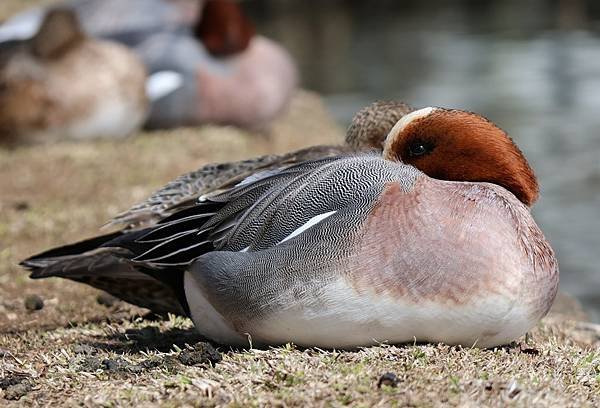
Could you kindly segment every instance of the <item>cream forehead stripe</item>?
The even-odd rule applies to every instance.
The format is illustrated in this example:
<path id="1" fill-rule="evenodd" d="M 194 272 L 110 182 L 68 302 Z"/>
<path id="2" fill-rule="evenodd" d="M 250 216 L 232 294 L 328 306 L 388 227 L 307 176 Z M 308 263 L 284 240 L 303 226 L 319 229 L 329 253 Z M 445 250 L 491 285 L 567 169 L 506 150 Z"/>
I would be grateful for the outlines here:
<path id="1" fill-rule="evenodd" d="M 426 107 L 421 109 L 414 111 L 402 117 L 393 127 L 389 132 L 385 139 L 383 155 L 385 159 L 392 157 L 388 153 L 392 143 L 398 134 L 399 134 L 412 122 L 418 119 L 424 118 L 433 112 L 437 108 L 431 107 Z"/>

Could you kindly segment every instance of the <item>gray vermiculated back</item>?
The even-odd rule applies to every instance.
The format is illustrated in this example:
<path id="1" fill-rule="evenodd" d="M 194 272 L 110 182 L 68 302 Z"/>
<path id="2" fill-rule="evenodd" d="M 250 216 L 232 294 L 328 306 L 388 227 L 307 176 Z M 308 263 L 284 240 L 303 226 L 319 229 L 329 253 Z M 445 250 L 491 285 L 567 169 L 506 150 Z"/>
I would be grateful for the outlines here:
<path id="1" fill-rule="evenodd" d="M 283 307 L 300 297 L 317 299 L 313 292 L 321 290 L 328 279 L 333 279 L 336 268 L 350 252 L 360 233 L 360 226 L 372 209 L 387 183 L 397 182 L 406 191 L 410 190 L 420 172 L 412 167 L 386 161 L 378 157 L 361 155 L 342 158 L 325 164 L 282 187 L 278 183 L 274 187 L 275 198 L 268 194 L 260 200 L 268 199 L 269 206 L 265 208 L 253 207 L 246 216 L 254 222 L 236 230 L 219 251 L 207 253 L 196 260 L 190 271 L 206 289 L 212 303 L 226 315 L 254 318 L 275 308 Z M 330 211 L 338 212 L 292 239 L 278 244 L 283 239 L 314 216 Z M 248 252 L 234 252 L 249 246 Z"/>

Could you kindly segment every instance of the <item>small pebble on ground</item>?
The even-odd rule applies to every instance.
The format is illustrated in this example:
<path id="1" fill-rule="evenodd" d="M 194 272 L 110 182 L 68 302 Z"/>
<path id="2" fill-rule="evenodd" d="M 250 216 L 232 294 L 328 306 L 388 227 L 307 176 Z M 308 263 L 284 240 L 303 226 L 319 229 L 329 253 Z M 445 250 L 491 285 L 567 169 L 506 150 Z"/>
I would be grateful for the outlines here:
<path id="1" fill-rule="evenodd" d="M 377 388 L 380 388 L 385 385 L 386 386 L 395 387 L 399 384 L 399 380 L 395 373 L 389 372 L 384 373 L 379 379 L 377 383 Z"/>
<path id="2" fill-rule="evenodd" d="M 221 354 L 209 343 L 203 342 L 199 342 L 194 345 L 193 348 L 181 351 L 178 358 L 182 364 L 190 366 L 210 364 L 212 365 L 216 364 L 222 360 Z"/>
<path id="3" fill-rule="evenodd" d="M 98 295 L 96 299 L 98 304 L 108 307 L 111 307 L 115 305 L 119 300 L 119 299 L 105 292 L 103 292 Z"/>
<path id="4" fill-rule="evenodd" d="M 43 309 L 44 305 L 44 300 L 38 295 L 32 294 L 34 295 L 31 295 L 27 296 L 24 302 L 25 308 L 30 311 L 37 311 Z"/>

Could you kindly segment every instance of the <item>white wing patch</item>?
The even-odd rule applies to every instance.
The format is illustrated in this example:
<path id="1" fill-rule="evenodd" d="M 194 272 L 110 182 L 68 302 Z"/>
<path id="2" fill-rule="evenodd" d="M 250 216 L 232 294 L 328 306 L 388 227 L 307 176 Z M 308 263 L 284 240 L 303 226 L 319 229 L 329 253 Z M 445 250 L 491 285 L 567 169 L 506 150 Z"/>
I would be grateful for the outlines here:
<path id="1" fill-rule="evenodd" d="M 31 38 L 36 34 L 41 24 L 43 14 L 41 10 L 35 12 L 31 12 L 24 15 L 15 17 L 0 27 L 0 42 L 12 40 L 22 40 Z"/>
<path id="2" fill-rule="evenodd" d="M 330 216 L 336 213 L 338 211 L 331 211 L 326 213 L 320 214 L 313 217 L 304 224 L 291 233 L 291 234 L 282 240 L 276 245 L 278 245 L 284 242 L 297 236 L 311 227 L 315 225 L 324 220 Z"/>
<path id="3" fill-rule="evenodd" d="M 159 71 L 149 76 L 146 82 L 146 92 L 148 97 L 152 102 L 160 99 L 180 88 L 183 84 L 183 77 L 181 74 L 174 71 Z"/>

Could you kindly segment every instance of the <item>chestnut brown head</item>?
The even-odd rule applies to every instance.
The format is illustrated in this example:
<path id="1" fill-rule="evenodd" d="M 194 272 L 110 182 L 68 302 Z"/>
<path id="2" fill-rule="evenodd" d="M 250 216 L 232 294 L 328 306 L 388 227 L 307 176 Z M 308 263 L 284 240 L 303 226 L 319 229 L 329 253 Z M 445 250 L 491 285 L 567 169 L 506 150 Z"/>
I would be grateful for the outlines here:
<path id="1" fill-rule="evenodd" d="M 246 49 L 255 33 L 254 26 L 244 14 L 238 3 L 228 0 L 208 0 L 203 8 L 201 18 L 194 31 L 197 38 L 201 40 L 206 49 L 214 56 L 223 57 L 240 53 Z"/>
<path id="2" fill-rule="evenodd" d="M 385 159 L 401 161 L 414 166 L 433 178 L 455 181 L 488 182 L 499 185 L 510 191 L 523 203 L 530 206 L 538 199 L 539 187 L 533 171 L 522 153 L 512 140 L 504 131 L 488 120 L 474 113 L 463 111 L 438 108 L 425 108 L 410 113 L 399 120 L 389 133 L 385 141 L 383 155 Z"/>

